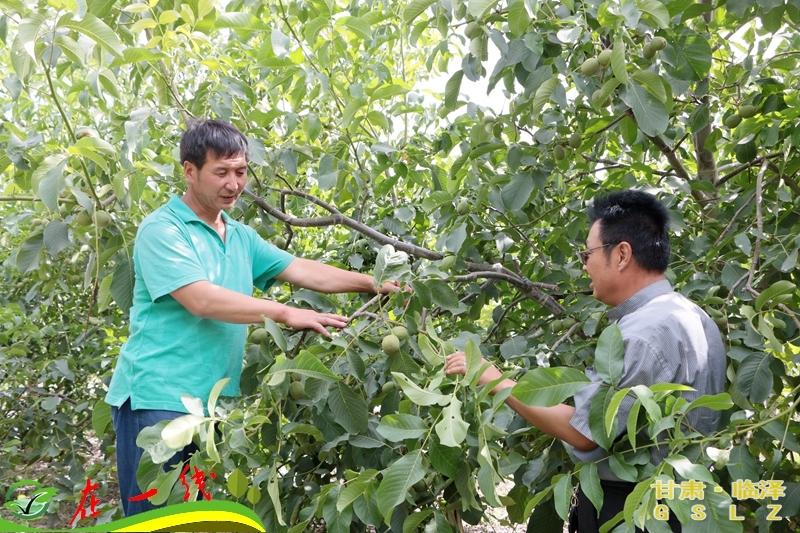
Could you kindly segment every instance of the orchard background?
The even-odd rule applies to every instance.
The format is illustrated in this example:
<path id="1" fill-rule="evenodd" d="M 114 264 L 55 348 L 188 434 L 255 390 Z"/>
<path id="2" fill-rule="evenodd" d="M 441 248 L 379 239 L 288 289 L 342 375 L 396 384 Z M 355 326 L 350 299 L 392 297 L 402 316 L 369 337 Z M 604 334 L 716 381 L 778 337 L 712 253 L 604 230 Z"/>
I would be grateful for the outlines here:
<path id="1" fill-rule="evenodd" d="M 233 122 L 250 138 L 250 189 L 231 214 L 294 254 L 410 283 L 415 292 L 378 300 L 273 288 L 271 299 L 356 317 L 333 341 L 264 324 L 247 343 L 241 399 L 216 401 L 210 417 L 192 417 L 171 444 L 193 437 L 201 449 L 192 462 L 218 475 L 214 494 L 253 506 L 271 531 L 449 530 L 480 522 L 489 509 L 503 507 L 519 529 L 532 515 L 538 531 L 559 531 L 573 487 L 579 480 L 594 502 L 600 497 L 595 464 L 574 465 L 560 443 L 526 425 L 497 398 L 474 386 L 476 365 L 463 382 L 442 376 L 442 355 L 465 348 L 474 362 L 479 353 L 523 379 L 515 394 L 539 406 L 565 400 L 583 384 L 582 368 L 599 360 L 609 383 L 595 399 L 592 418 L 596 435 L 606 435 L 624 394 L 637 399 L 622 439 L 613 445 L 612 465 L 622 478 L 639 482 L 614 530 L 665 531 L 652 517 L 654 479 L 704 479 L 708 519 L 693 522 L 686 499 L 669 502 L 687 531 L 797 531 L 800 508 L 798 252 L 800 245 L 799 127 L 800 0 L 592 0 L 236 1 L 0 0 L 0 226 L 0 410 L 0 487 L 34 476 L 62 491 L 51 511 L 73 509 L 86 477 L 102 482 L 110 500 L 115 479 L 109 410 L 101 400 L 127 330 L 133 241 L 139 221 L 183 186 L 176 145 L 190 117 L 217 117 Z M 656 191 L 670 209 L 674 236 L 669 280 L 719 322 L 728 350 L 727 393 L 689 404 L 669 385 L 620 392 L 614 384 L 620 356 L 606 322 L 603 305 L 593 299 L 575 251 L 585 245 L 587 203 L 595 194 L 628 186 Z M 781 522 L 767 523 L 765 501 L 738 501 L 743 523 L 727 519 L 732 479 L 786 480 Z M 158 428 L 141 437 L 148 457 L 139 473 L 142 486 L 160 487 L 158 499 L 182 499 L 176 471 L 160 474 L 158 465 L 171 453 Z M 684 413 L 700 404 L 723 411 L 723 430 L 705 439 L 680 424 Z M 381 340 L 399 325 L 410 333 L 394 356 L 383 352 Z M 644 464 L 654 437 L 671 448 L 670 459 L 656 466 Z M 504 478 L 514 483 L 507 495 L 495 489 Z M 99 520 L 120 515 L 112 505 Z"/>

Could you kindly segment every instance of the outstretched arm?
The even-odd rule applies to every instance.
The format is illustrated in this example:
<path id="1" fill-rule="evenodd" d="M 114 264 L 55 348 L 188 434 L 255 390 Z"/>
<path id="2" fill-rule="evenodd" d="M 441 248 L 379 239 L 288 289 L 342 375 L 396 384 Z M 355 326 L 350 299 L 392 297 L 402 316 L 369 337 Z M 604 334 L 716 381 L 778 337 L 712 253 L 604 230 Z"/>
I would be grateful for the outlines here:
<path id="1" fill-rule="evenodd" d="M 251 297 L 205 281 L 198 281 L 184 286 L 169 293 L 194 316 L 234 323 L 260 323 L 266 317 L 298 330 L 309 329 L 330 337 L 326 327 L 344 328 L 347 324 L 347 318 L 329 313 L 321 313 L 311 310 L 295 308 L 273 301 Z"/>
<path id="2" fill-rule="evenodd" d="M 399 291 L 399 284 L 395 282 L 386 282 L 379 289 L 374 286 L 374 279 L 369 275 L 349 271 L 321 263 L 317 261 L 299 258 L 295 258 L 277 277 L 278 280 L 319 292 L 328 293 L 361 292 L 374 293 L 379 292 L 383 294 Z"/>
<path id="3" fill-rule="evenodd" d="M 597 444 L 582 434 L 571 425 L 570 421 L 575 411 L 574 407 L 564 404 L 560 404 L 550 407 L 544 407 L 528 406 L 513 396 L 509 395 L 505 402 L 532 425 L 545 433 L 549 434 L 565 442 L 580 451 L 590 451 L 596 448 Z M 447 357 L 445 365 L 445 374 L 466 374 L 466 355 L 462 352 L 455 352 Z M 492 364 L 479 378 L 479 384 L 483 385 L 500 378 L 502 373 Z M 492 394 L 516 385 L 515 380 L 505 379 L 493 388 Z M 481 364 L 487 362 L 483 359 Z"/>

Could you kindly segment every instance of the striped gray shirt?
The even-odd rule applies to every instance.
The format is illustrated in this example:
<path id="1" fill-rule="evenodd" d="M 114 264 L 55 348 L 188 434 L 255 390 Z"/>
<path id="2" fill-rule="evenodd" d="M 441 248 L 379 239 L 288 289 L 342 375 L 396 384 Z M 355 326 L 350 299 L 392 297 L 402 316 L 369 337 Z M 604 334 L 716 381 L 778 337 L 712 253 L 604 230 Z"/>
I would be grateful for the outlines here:
<path id="1" fill-rule="evenodd" d="M 624 370 L 618 386 L 622 388 L 641 384 L 676 383 L 691 386 L 696 390 L 683 393 L 683 397 L 690 401 L 702 395 L 724 392 L 726 364 L 726 353 L 718 327 L 703 310 L 673 289 L 668 280 L 661 280 L 642 289 L 608 313 L 609 318 L 618 322 L 624 341 Z M 590 366 L 585 372 L 592 382 L 574 396 L 576 410 L 570 421 L 571 425 L 589 439 L 594 440 L 589 426 L 589 411 L 593 396 L 602 384 L 602 380 Z M 717 431 L 720 418 L 717 412 L 703 408 L 691 410 L 683 422 L 703 435 Z M 621 404 L 617 418 L 615 438 L 623 432 L 629 411 L 635 400 L 630 393 Z M 581 462 L 595 461 L 608 455 L 604 449 L 598 447 L 588 453 L 566 447 Z M 601 479 L 618 480 L 605 460 L 598 463 L 598 472 Z M 656 465 L 666 457 L 667 449 L 653 447 L 650 460 Z"/>

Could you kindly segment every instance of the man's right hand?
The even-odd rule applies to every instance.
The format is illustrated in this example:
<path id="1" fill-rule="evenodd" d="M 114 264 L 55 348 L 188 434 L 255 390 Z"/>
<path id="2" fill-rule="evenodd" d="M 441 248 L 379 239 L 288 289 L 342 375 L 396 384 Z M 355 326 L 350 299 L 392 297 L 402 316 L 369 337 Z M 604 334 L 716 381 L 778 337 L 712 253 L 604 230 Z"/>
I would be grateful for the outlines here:
<path id="1" fill-rule="evenodd" d="M 321 313 L 311 310 L 289 307 L 286 313 L 284 323 L 291 328 L 298 330 L 302 330 L 311 329 L 329 338 L 332 337 L 325 327 L 333 327 L 340 329 L 347 326 L 347 318 L 342 316 L 330 313 Z"/>

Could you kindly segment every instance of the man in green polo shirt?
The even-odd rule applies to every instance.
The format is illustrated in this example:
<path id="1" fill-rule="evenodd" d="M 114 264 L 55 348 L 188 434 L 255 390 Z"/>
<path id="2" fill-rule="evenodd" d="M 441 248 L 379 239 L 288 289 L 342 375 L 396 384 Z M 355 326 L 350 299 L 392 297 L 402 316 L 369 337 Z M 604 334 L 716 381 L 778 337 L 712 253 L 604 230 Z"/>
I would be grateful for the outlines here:
<path id="1" fill-rule="evenodd" d="M 348 319 L 338 315 L 291 307 L 272 301 L 252 297 L 253 286 L 265 290 L 278 280 L 321 292 L 394 292 L 400 288 L 392 281 L 376 289 L 372 277 L 295 257 L 263 240 L 253 229 L 230 218 L 224 210 L 232 208 L 244 189 L 247 175 L 247 141 L 243 134 L 230 124 L 211 120 L 195 123 L 181 138 L 180 155 L 187 186 L 183 197 L 174 197 L 142 221 L 134 245 L 135 280 L 129 339 L 120 352 L 105 401 L 112 406 L 121 497 L 126 516 L 154 508 L 147 500 L 130 499 L 140 493 L 135 476 L 142 452 L 135 444 L 139 431 L 164 419 L 173 419 L 188 412 L 179 398 L 186 394 L 206 401 L 213 385 L 222 378 L 231 378 L 221 395 L 238 396 L 247 324 L 263 322 L 264 316 L 298 330 L 309 329 L 330 337 L 327 327 L 342 328 Z M 169 465 L 188 458 L 191 452 L 187 449 L 173 457 Z"/>

